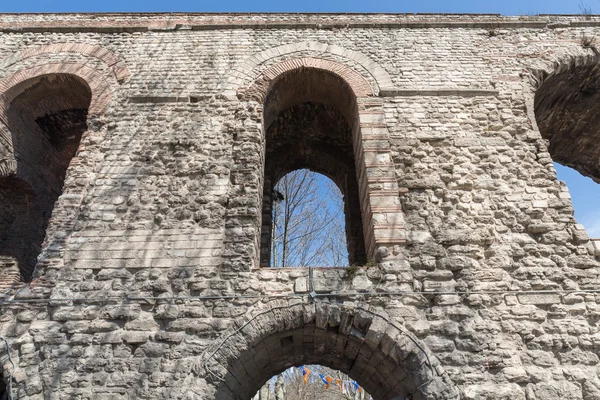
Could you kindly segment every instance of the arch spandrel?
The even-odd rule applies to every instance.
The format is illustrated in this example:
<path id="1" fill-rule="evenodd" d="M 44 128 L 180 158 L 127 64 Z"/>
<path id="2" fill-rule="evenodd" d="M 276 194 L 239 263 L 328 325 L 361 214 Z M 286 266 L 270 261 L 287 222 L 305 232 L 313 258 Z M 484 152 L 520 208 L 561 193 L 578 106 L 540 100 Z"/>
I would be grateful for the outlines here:
<path id="1" fill-rule="evenodd" d="M 99 60 L 109 68 L 118 82 L 125 82 L 131 75 L 129 69 L 119 55 L 99 45 L 86 43 L 62 42 L 64 43 L 56 43 L 34 46 L 29 46 L 18 52 L 0 61 L 0 70 L 5 70 L 12 66 L 30 58 L 42 55 L 51 54 L 55 56 L 59 54 L 72 53 L 81 55 Z"/>
<path id="2" fill-rule="evenodd" d="M 324 302 L 313 303 L 308 300 L 277 300 L 258 306 L 239 319 L 205 352 L 197 369 L 216 392 L 216 399 L 246 399 L 251 397 L 268 379 L 290 367 L 305 364 L 321 364 L 348 374 L 377 399 L 393 399 L 411 394 L 414 399 L 458 399 L 458 393 L 447 375 L 425 345 L 393 321 L 385 312 L 361 303 L 349 305 Z"/>

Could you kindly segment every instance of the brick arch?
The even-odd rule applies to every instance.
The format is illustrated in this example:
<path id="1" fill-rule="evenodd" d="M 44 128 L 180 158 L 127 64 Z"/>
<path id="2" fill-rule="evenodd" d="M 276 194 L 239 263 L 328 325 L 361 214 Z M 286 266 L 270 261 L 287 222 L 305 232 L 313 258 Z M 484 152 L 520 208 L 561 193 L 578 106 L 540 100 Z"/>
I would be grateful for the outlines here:
<path id="1" fill-rule="evenodd" d="M 225 94 L 232 95 L 249 82 L 255 81 L 256 77 L 255 69 L 260 65 L 275 57 L 288 56 L 292 59 L 294 54 L 298 53 L 309 54 L 315 58 L 324 53 L 341 57 L 359 65 L 370 75 L 376 84 L 372 89 L 372 93 L 376 96 L 382 91 L 394 90 L 394 85 L 388 72 L 377 63 L 367 56 L 362 53 L 336 45 L 317 42 L 299 42 L 274 47 L 254 54 L 236 67 L 232 72 L 228 81 L 225 87 Z"/>
<path id="2" fill-rule="evenodd" d="M 327 71 L 337 76 L 346 82 L 354 93 L 356 97 L 370 97 L 374 96 L 374 90 L 366 79 L 356 71 L 343 64 L 328 60 L 313 58 L 293 58 L 269 67 L 256 78 L 249 87 L 238 89 L 238 98 L 243 99 L 251 99 L 261 103 L 263 102 L 268 91 L 274 81 L 284 73 L 300 68 L 312 68 Z"/>
<path id="3" fill-rule="evenodd" d="M 7 113 L 11 103 L 18 95 L 28 88 L 27 81 L 37 77 L 50 74 L 64 74 L 73 75 L 83 79 L 90 89 L 92 97 L 88 112 L 88 121 L 103 115 L 110 102 L 113 88 L 106 76 L 86 65 L 78 63 L 48 63 L 20 70 L 13 74 L 0 79 L 0 124 L 4 125 L 0 129 L 0 145 L 9 145 L 8 153 L 12 153 L 10 135 L 8 130 Z M 10 175 L 16 172 L 15 168 L 16 162 L 14 157 L 0 159 L 0 177 Z"/>
<path id="4" fill-rule="evenodd" d="M 559 59 L 549 62 L 546 60 L 535 60 L 539 63 L 528 67 L 526 75 L 529 81 L 531 90 L 535 91 L 541 87 L 548 79 L 554 76 L 559 75 L 580 67 L 592 66 L 600 62 L 600 55 L 593 54 L 564 54 Z"/>
<path id="5" fill-rule="evenodd" d="M 290 367 L 306 364 L 320 364 L 347 373 L 377 399 L 405 398 L 410 393 L 413 399 L 458 399 L 458 392 L 440 363 L 431 353 L 425 345 L 395 322 L 385 312 L 361 303 L 351 305 L 290 299 L 270 301 L 253 309 L 243 317 L 237 319 L 205 352 L 200 363 L 195 369 L 213 387 L 216 399 L 246 399 L 251 397 L 268 379 Z"/>
<path id="6" fill-rule="evenodd" d="M 107 65 L 112 71 L 118 82 L 122 82 L 128 79 L 131 74 L 124 62 L 117 54 L 101 46 L 87 43 L 70 43 L 57 43 L 28 47 L 16 53 L 0 62 L 0 70 L 5 69 L 23 60 L 40 55 L 46 54 L 75 53 L 84 55 L 98 59 Z"/>
<path id="7" fill-rule="evenodd" d="M 377 254 L 390 254 L 385 248 L 404 247 L 406 240 L 406 236 L 403 213 L 399 198 L 399 190 L 395 175 L 395 168 L 392 161 L 392 154 L 382 101 L 364 77 L 348 66 L 332 61 L 313 58 L 288 59 L 272 66 L 262 73 L 249 85 L 238 93 L 238 98 L 243 101 L 258 101 L 262 105 L 271 89 L 276 85 L 281 77 L 298 72 L 316 70 L 338 77 L 354 96 L 354 109 L 355 117 L 351 118 L 352 140 L 354 152 L 364 242 L 367 258 L 373 260 L 382 258 Z M 260 108 L 263 115 L 263 129 L 267 129 L 268 110 Z M 403 258 L 401 252 L 396 251 L 392 258 Z M 260 265 L 259 261 L 255 260 L 253 265 Z M 262 226 L 263 232 L 266 225 L 264 220 Z"/>
<path id="8" fill-rule="evenodd" d="M 17 169 L 17 164 L 15 160 L 13 159 L 1 159 L 0 162 L 0 178 L 13 175 L 16 173 Z"/>
<path id="9" fill-rule="evenodd" d="M 31 79 L 45 75 L 54 74 L 62 74 L 73 75 L 83 79 L 90 89 L 92 96 L 91 102 L 88 111 L 88 119 L 100 116 L 104 113 L 110 102 L 112 91 L 111 85 L 109 83 L 107 77 L 96 70 L 86 65 L 78 63 L 48 63 L 20 70 L 9 76 L 0 79 L 0 119 L 5 120 L 6 112 L 12 101 L 15 98 L 25 90 L 28 86 L 22 84 Z"/>

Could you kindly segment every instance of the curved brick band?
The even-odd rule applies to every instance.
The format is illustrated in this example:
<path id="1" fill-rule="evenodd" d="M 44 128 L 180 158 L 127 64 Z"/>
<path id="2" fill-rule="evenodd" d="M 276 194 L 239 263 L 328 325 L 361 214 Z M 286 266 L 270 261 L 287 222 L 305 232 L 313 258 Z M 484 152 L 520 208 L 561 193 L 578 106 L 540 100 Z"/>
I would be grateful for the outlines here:
<path id="1" fill-rule="evenodd" d="M 1 159 L 0 162 L 0 178 L 5 177 L 7 177 L 16 174 L 17 170 L 17 165 L 16 160 L 12 159 Z"/>
<path id="2" fill-rule="evenodd" d="M 86 55 L 103 61 L 113 72 L 118 82 L 122 82 L 128 79 L 131 75 L 129 70 L 125 65 L 124 61 L 115 53 L 101 46 L 97 45 L 82 43 L 55 43 L 52 44 L 29 47 L 3 60 L 0 64 L 0 69 L 4 69 L 20 61 L 42 54 L 75 53 Z"/>
<path id="3" fill-rule="evenodd" d="M 20 84 L 30 79 L 49 74 L 67 74 L 74 75 L 84 80 L 89 87 L 92 96 L 88 112 L 88 118 L 102 115 L 107 107 L 110 101 L 112 91 L 105 77 L 94 69 L 83 64 L 75 63 L 49 63 L 26 69 L 22 69 L 11 75 L 0 80 L 0 118 L 6 120 L 6 112 L 12 100 L 24 91 L 27 87 Z"/>
<path id="4" fill-rule="evenodd" d="M 317 42 L 300 42 L 274 47 L 255 54 L 251 57 L 239 65 L 232 71 L 227 85 L 225 89 L 226 92 L 236 92 L 239 88 L 256 79 L 254 73 L 255 68 L 259 65 L 270 59 L 300 52 L 307 53 L 313 53 L 315 57 L 320 54 L 325 53 L 344 57 L 360 65 L 372 76 L 378 87 L 372 88 L 371 92 L 375 95 L 378 95 L 380 91 L 387 91 L 395 89 L 388 72 L 367 56 L 359 52 L 348 49 L 335 45 Z"/>
<path id="5" fill-rule="evenodd" d="M 250 87 L 238 91 L 238 97 L 252 99 L 262 103 L 271 85 L 277 77 L 289 71 L 300 68 L 312 68 L 324 70 L 332 73 L 343 79 L 349 85 L 356 97 L 369 97 L 374 95 L 373 90 L 367 80 L 357 72 L 345 65 L 333 61 L 314 58 L 299 58 L 285 61 L 272 66 L 260 74 Z"/>

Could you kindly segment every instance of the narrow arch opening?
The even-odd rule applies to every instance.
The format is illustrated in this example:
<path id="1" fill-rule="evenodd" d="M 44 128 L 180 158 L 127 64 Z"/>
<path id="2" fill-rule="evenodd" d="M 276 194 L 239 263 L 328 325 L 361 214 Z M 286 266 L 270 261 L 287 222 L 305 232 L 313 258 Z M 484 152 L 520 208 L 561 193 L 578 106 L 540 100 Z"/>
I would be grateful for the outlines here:
<path id="1" fill-rule="evenodd" d="M 268 380 L 259 390 L 251 400 L 276 400 L 280 399 L 293 400 L 313 400 L 318 399 L 341 400 L 369 400 L 371 396 L 359 383 L 340 371 L 336 370 L 320 365 L 306 365 L 304 366 L 292 367 L 277 375 Z"/>
<path id="2" fill-rule="evenodd" d="M 307 169 L 328 176 L 340 189 L 344 198 L 345 229 L 348 252 L 348 264 L 362 264 L 366 262 L 363 225 L 356 170 L 354 143 L 358 136 L 359 125 L 356 99 L 350 87 L 343 79 L 329 72 L 313 68 L 301 68 L 283 73 L 271 86 L 264 103 L 265 158 L 261 245 L 261 266 L 271 266 L 272 234 L 273 223 L 272 219 L 276 183 L 288 173 L 301 169 Z"/>
<path id="3" fill-rule="evenodd" d="M 91 100 L 90 87 L 81 78 L 68 74 L 48 74 L 27 80 L 14 86 L 4 94 L 12 100 L 6 112 L 6 120 L 12 141 L 13 155 L 17 163 L 17 171 L 15 175 L 0 179 L 0 282 L 30 281 L 44 238 L 46 229 L 56 200 L 61 194 L 67 169 L 78 148 L 82 134 L 87 128 L 87 113 Z"/>
<path id="4" fill-rule="evenodd" d="M 344 216 L 344 201 L 342 193 L 338 187 L 332 180 L 321 174 L 305 169 L 300 169 L 289 173 L 282 177 L 274 187 L 272 210 L 271 266 L 279 268 L 286 267 L 313 266 L 348 266 L 348 254 Z"/>

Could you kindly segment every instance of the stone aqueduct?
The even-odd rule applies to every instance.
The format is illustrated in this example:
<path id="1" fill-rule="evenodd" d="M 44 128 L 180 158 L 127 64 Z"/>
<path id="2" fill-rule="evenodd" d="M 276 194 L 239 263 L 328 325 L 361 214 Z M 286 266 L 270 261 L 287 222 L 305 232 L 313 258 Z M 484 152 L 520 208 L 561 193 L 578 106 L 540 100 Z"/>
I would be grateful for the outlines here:
<path id="1" fill-rule="evenodd" d="M 553 160 L 570 166 L 600 182 L 600 140 L 599 127 L 600 69 L 595 39 L 600 37 L 600 16 L 499 17 L 494 15 L 196 14 L 0 14 L 0 281 L 1 391 L 17 399 L 249 399 L 267 379 L 289 367 L 314 362 L 344 371 L 379 399 L 600 399 L 600 303 L 599 254 L 583 228 L 573 219 L 569 192 L 556 178 Z M 344 193 L 350 259 L 359 268 L 269 269 L 270 189 L 280 176 L 296 168 L 309 168 L 331 177 Z"/>

